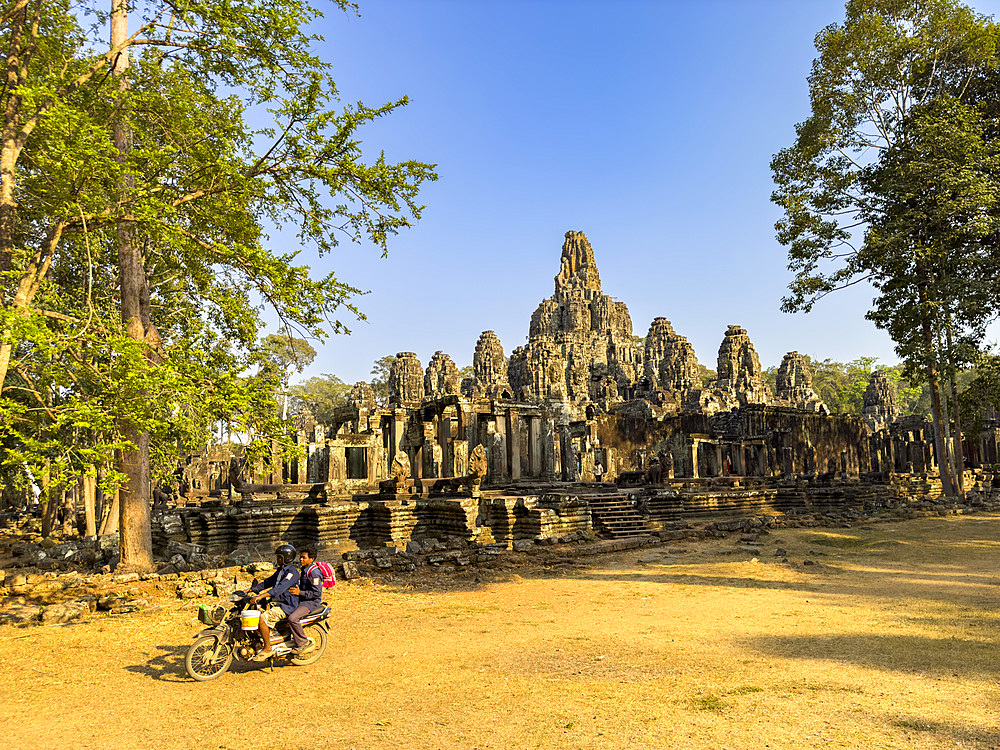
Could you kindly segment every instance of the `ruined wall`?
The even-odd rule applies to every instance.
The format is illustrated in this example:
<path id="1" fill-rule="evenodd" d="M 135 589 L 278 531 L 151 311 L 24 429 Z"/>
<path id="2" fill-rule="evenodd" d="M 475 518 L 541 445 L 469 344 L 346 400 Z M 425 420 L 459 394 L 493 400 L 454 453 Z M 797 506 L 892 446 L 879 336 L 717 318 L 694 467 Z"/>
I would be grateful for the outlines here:
<path id="1" fill-rule="evenodd" d="M 410 539 L 453 538 L 484 543 L 505 543 L 520 539 L 541 539 L 578 532 L 592 533 L 590 509 L 586 501 L 569 494 L 503 498 L 397 496 L 390 498 L 370 496 L 363 500 L 334 500 L 328 505 L 251 504 L 227 509 L 181 508 L 157 515 L 154 524 L 154 546 L 159 550 L 167 550 L 170 544 L 180 542 L 195 545 L 208 554 L 226 554 L 241 549 L 255 559 L 268 559 L 278 544 L 313 545 L 328 553 L 393 545 L 403 548 Z"/>
<path id="2" fill-rule="evenodd" d="M 831 468 L 840 473 L 844 461 L 848 472 L 854 475 L 871 471 L 866 428 L 859 417 L 803 412 L 795 409 L 754 405 L 712 416 L 698 413 L 684 413 L 657 420 L 619 414 L 597 416 L 597 436 L 601 447 L 615 449 L 621 471 L 645 470 L 652 455 L 669 450 L 673 457 L 676 476 L 692 477 L 694 460 L 699 462 L 698 476 L 718 476 L 731 473 L 758 476 L 773 476 L 789 473 L 823 473 Z"/>

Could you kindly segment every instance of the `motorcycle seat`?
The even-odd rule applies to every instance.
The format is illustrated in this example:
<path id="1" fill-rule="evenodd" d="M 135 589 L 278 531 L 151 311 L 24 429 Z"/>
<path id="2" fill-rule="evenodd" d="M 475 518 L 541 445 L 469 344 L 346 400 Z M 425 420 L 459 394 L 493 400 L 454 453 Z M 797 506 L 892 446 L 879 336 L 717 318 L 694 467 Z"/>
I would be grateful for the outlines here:
<path id="1" fill-rule="evenodd" d="M 325 604 L 322 604 L 311 611 L 301 619 L 303 625 L 309 624 L 328 615 L 330 611 L 329 606 Z"/>

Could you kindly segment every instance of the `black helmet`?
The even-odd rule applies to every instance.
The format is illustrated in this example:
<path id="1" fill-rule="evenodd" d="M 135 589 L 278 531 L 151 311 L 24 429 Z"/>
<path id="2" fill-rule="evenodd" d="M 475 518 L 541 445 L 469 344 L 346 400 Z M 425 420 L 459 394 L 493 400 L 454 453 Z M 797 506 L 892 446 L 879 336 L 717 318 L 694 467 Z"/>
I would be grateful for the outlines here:
<path id="1" fill-rule="evenodd" d="M 283 558 L 283 562 L 287 564 L 294 561 L 296 557 L 296 551 L 293 545 L 287 544 L 281 544 L 275 551 L 275 555 Z"/>

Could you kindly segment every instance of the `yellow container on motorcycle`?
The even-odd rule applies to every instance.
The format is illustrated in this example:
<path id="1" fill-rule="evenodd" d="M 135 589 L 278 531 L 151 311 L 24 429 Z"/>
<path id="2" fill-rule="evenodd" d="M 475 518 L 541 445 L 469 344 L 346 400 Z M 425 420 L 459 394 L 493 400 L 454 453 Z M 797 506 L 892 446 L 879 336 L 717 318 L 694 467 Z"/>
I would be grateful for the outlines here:
<path id="1" fill-rule="evenodd" d="M 242 629 L 245 631 L 250 631 L 257 630 L 259 625 L 260 611 L 252 609 L 245 609 L 241 614 L 241 619 Z"/>

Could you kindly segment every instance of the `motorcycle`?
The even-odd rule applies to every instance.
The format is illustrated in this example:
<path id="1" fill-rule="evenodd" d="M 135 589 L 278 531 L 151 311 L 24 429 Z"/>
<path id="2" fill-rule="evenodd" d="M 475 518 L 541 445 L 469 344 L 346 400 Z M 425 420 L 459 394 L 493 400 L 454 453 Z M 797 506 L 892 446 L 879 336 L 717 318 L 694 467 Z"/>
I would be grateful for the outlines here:
<path id="1" fill-rule="evenodd" d="M 241 617 L 249 602 L 249 595 L 243 591 L 235 591 L 229 600 L 232 605 L 228 610 L 223 604 L 213 608 L 203 605 L 199 609 L 198 620 L 209 627 L 196 635 L 185 656 L 185 670 L 192 679 L 203 682 L 217 678 L 228 670 L 234 660 L 249 663 L 263 646 L 261 635 L 257 630 L 243 630 Z M 294 642 L 287 619 L 280 621 L 271 631 L 271 647 L 275 655 L 270 660 L 272 668 L 275 658 L 289 658 L 296 666 L 305 666 L 316 662 L 323 656 L 328 644 L 330 606 L 322 604 L 301 620 L 306 635 L 315 645 L 315 649 L 301 656 L 293 654 Z"/>

